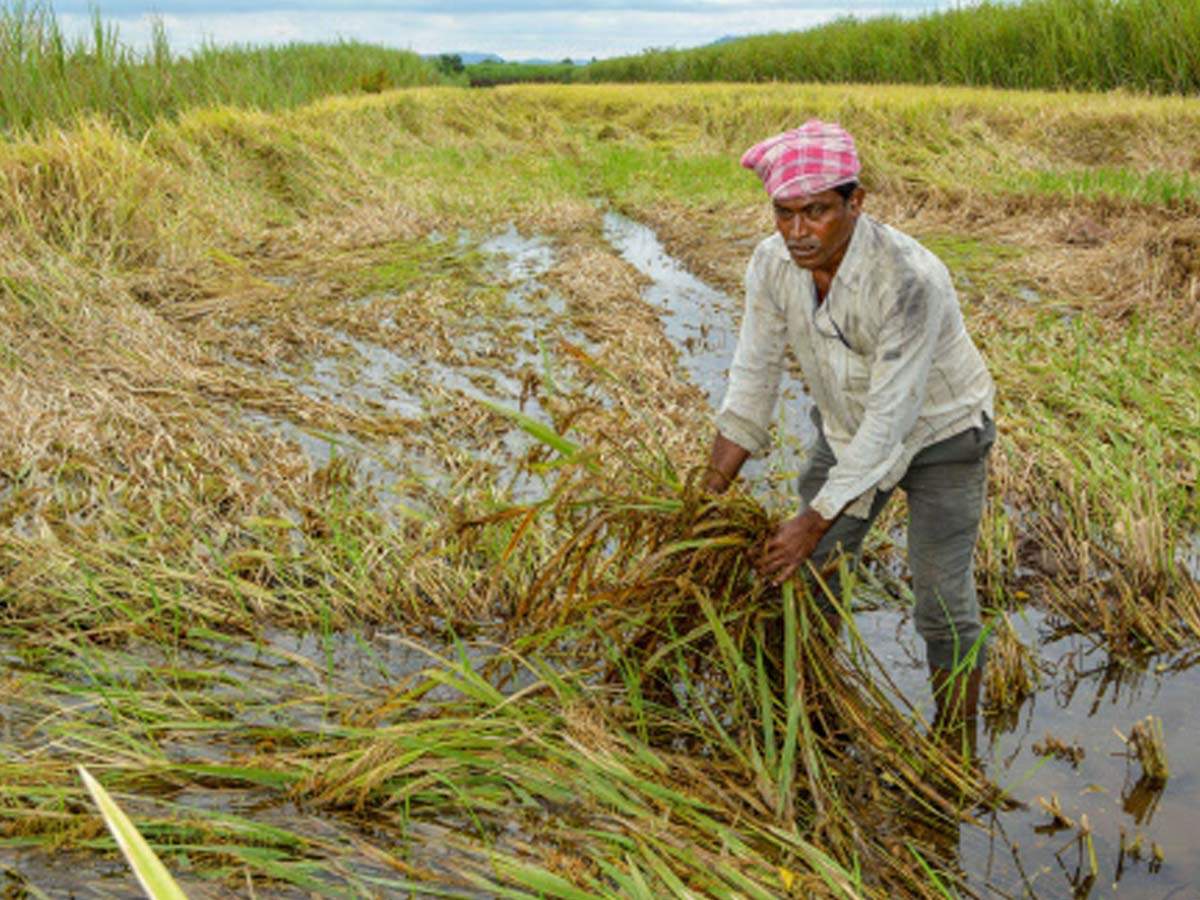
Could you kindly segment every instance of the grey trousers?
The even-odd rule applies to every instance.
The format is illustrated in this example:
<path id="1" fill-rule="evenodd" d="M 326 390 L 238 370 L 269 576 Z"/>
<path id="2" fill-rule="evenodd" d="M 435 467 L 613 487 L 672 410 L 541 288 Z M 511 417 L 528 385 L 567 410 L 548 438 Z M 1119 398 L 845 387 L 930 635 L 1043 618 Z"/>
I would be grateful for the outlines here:
<path id="1" fill-rule="evenodd" d="M 909 510 L 907 534 L 908 559 L 916 602 L 914 617 L 917 631 L 925 641 L 928 663 L 939 669 L 953 670 L 977 641 L 982 630 L 974 580 L 973 556 L 986 494 L 987 457 L 995 438 L 995 423 L 985 417 L 983 428 L 971 428 L 917 452 L 899 485 L 906 493 Z M 818 567 L 842 550 L 858 562 L 864 537 L 892 493 L 879 491 L 866 520 L 844 515 L 837 519 L 811 556 Z M 810 503 L 823 485 L 836 459 L 823 434 L 819 415 L 814 408 L 813 419 L 818 429 L 818 439 L 811 451 L 811 465 L 799 478 L 798 491 L 805 504 Z M 982 646 L 974 661 L 976 666 L 982 665 L 985 656 Z M 821 593 L 818 600 L 826 610 L 832 609 L 827 598 Z M 835 592 L 839 591 L 836 576 L 829 584 Z"/>

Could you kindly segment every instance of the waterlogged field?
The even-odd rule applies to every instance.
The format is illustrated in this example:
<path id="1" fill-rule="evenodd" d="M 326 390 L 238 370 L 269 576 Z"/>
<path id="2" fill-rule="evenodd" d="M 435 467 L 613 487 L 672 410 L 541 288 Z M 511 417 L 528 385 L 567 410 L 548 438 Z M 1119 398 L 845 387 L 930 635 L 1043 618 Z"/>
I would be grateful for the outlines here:
<path id="1" fill-rule="evenodd" d="M 188 113 L 134 141 L 99 122 L 0 146 L 0 573 L 0 883 L 14 896 L 137 896 L 137 890 L 78 778 L 81 763 L 106 785 L 192 896 L 688 897 L 1193 896 L 1200 872 L 1194 828 L 1200 729 L 1193 720 L 1200 627 L 1198 283 L 1200 106 L 1195 101 L 885 88 L 558 88 L 420 89 L 266 114 L 223 109 Z M 907 606 L 901 502 L 870 537 L 867 564 L 846 594 L 843 639 L 829 642 L 802 591 L 771 592 L 751 575 L 745 557 L 783 514 L 811 432 L 802 382 L 790 379 L 775 452 L 751 471 L 741 491 L 713 501 L 693 489 L 738 326 L 742 269 L 771 221 L 754 179 L 735 165 L 743 146 L 811 114 L 841 119 L 860 140 L 870 212 L 923 238 L 952 268 L 970 328 L 997 377 L 999 436 L 977 570 L 993 631 L 980 771 L 927 738 L 931 706 Z"/>

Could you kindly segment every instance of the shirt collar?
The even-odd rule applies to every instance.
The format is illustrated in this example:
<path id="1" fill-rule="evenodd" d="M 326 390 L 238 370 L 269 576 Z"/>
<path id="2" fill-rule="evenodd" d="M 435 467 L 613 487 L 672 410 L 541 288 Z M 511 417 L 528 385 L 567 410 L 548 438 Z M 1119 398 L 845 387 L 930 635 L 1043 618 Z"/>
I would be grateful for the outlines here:
<path id="1" fill-rule="evenodd" d="M 847 287 L 853 287 L 862 276 L 864 268 L 869 267 L 870 245 L 874 222 L 866 213 L 859 213 L 844 256 L 838 268 L 834 281 L 839 282 Z"/>

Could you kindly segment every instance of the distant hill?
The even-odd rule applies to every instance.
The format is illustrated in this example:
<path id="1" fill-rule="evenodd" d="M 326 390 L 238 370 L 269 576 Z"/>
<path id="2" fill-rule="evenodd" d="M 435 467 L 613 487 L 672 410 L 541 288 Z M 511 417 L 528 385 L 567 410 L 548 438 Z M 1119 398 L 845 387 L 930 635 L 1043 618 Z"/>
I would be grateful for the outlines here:
<path id="1" fill-rule="evenodd" d="M 530 58 L 515 60 L 508 60 L 494 53 L 489 53 L 470 51 L 446 51 L 441 53 L 424 54 L 424 58 L 434 60 L 441 56 L 458 56 L 464 65 L 472 65 L 480 63 L 511 63 L 529 65 L 558 65 L 563 63 L 565 57 L 549 58 Z M 591 60 L 583 59 L 571 59 L 571 63 L 578 66 L 587 65 Z"/>
<path id="2" fill-rule="evenodd" d="M 446 51 L 439 53 L 435 53 L 423 54 L 423 58 L 435 60 L 442 56 L 458 56 L 464 65 L 470 65 L 482 62 L 504 62 L 503 58 L 496 54 L 470 51 Z"/>

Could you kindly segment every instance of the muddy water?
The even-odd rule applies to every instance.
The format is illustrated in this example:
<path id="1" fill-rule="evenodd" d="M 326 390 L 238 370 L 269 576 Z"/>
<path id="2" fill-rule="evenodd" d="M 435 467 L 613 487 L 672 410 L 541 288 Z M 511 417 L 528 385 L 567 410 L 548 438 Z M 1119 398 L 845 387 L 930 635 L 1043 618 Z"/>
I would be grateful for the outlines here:
<path id="1" fill-rule="evenodd" d="M 505 287 L 505 310 L 499 315 L 478 318 L 457 347 L 454 360 L 446 361 L 397 351 L 386 344 L 386 333 L 370 341 L 331 328 L 326 334 L 342 351 L 306 360 L 303 365 L 271 372 L 310 398 L 344 407 L 364 416 L 387 415 L 424 424 L 446 414 L 446 397 L 457 396 L 520 410 L 531 416 L 546 418 L 537 398 L 524 389 L 526 380 L 540 376 L 544 366 L 542 350 L 561 336 L 586 349 L 591 342 L 568 322 L 564 297 L 542 285 L 541 277 L 556 263 L 555 249 L 546 237 L 523 235 L 512 227 L 481 242 L 464 231 L 455 241 L 462 253 L 480 250 L 489 258 L 492 275 Z M 335 455 L 353 461 L 360 480 L 374 486 L 384 508 L 410 499 L 389 491 L 395 480 L 415 478 L 436 492 L 448 488 L 457 476 L 444 470 L 441 449 L 429 443 L 418 423 L 404 447 L 365 441 L 346 433 L 314 433 L 282 418 L 257 413 L 246 416 L 247 423 L 297 443 L 317 468 L 327 465 Z M 530 439 L 514 426 L 495 447 L 455 448 L 490 466 L 517 499 L 540 495 L 546 487 L 540 478 L 513 466 L 530 447 Z M 362 297 L 377 304 L 401 303 L 399 297 Z M 502 347 L 507 362 L 502 370 L 491 357 Z M 400 320 L 404 311 L 398 307 L 394 317 L 385 317 L 385 325 Z M 441 243 L 450 239 L 434 234 L 430 239 Z"/>
<path id="2" fill-rule="evenodd" d="M 1200 765 L 1200 720 L 1194 715 L 1200 690 L 1200 667 L 1173 673 L 1170 659 L 1148 661 L 1145 669 L 1109 668 L 1105 653 L 1080 636 L 1055 639 L 1044 616 L 1030 609 L 1013 621 L 1024 644 L 1036 650 L 1045 668 L 1042 691 L 1025 703 L 1009 730 L 997 731 L 994 722 L 981 733 L 980 748 L 987 774 L 1024 807 L 983 820 L 981 828 L 963 827 L 958 846 L 962 867 L 978 890 L 1019 896 L 1070 897 L 1089 872 L 1087 864 L 1077 876 L 1078 853 L 1071 830 L 1047 832 L 1051 818 L 1038 802 L 1056 795 L 1065 814 L 1077 822 L 1085 814 L 1091 826 L 1100 873 L 1088 896 L 1200 898 Z M 864 638 L 905 697 L 929 717 L 932 713 L 920 643 L 907 614 L 888 609 L 860 613 L 856 619 Z M 1139 766 L 1123 756 L 1125 747 L 1114 728 L 1127 736 L 1132 725 L 1149 714 L 1162 718 L 1171 774 L 1163 791 L 1156 793 L 1137 790 Z M 1033 750 L 1048 734 L 1085 752 L 1078 764 L 1037 755 Z M 1142 860 L 1120 859 L 1121 830 L 1129 844 L 1142 835 Z M 1165 856 L 1160 871 L 1151 871 L 1151 845 L 1160 845 Z"/>

